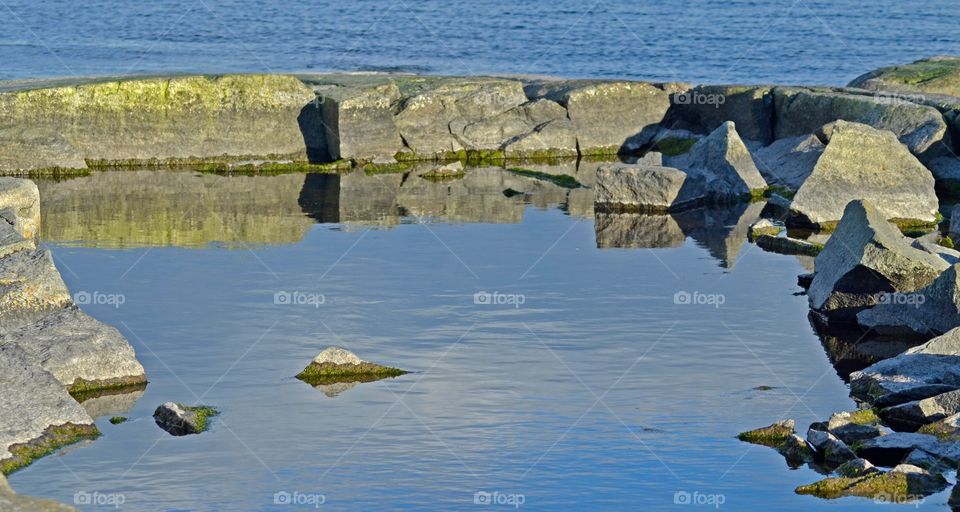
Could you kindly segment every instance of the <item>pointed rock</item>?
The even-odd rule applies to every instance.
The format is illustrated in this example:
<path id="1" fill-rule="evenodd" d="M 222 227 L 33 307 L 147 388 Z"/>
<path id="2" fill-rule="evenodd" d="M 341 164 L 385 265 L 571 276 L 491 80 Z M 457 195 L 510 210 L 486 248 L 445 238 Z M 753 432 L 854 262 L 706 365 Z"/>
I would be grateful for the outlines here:
<path id="1" fill-rule="evenodd" d="M 697 142 L 688 153 L 666 159 L 666 163 L 681 169 L 693 177 L 703 177 L 707 191 L 712 195 L 728 198 L 754 194 L 767 188 L 767 184 L 757 168 L 753 158 L 743 141 L 737 133 L 733 122 L 725 122 L 707 137 Z"/>

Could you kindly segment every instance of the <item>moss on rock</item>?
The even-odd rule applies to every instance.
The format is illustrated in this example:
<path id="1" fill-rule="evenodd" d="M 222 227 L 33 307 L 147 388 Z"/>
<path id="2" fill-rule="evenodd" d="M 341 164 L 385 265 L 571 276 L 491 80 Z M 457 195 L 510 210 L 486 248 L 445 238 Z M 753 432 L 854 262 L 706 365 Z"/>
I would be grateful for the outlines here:
<path id="1" fill-rule="evenodd" d="M 572 189 L 581 188 L 583 185 L 572 176 L 560 174 L 551 174 L 533 170 L 513 167 L 506 169 L 512 173 L 522 176 L 550 182 L 561 187 Z"/>
<path id="2" fill-rule="evenodd" d="M 30 442 L 11 446 L 8 450 L 13 457 L 0 461 L 0 470 L 5 476 L 27 466 L 37 459 L 47 455 L 63 447 L 88 439 L 95 439 L 101 435 L 96 426 L 92 425 L 65 424 L 48 428 L 42 436 Z"/>
<path id="3" fill-rule="evenodd" d="M 394 377 L 406 374 L 406 371 L 363 361 L 356 364 L 338 364 L 330 362 L 319 363 L 313 362 L 295 377 L 311 385 L 320 385 L 341 382 L 368 382 L 388 377 Z"/>
<path id="4" fill-rule="evenodd" d="M 788 440 L 795 432 L 794 430 L 795 424 L 793 420 L 785 420 L 769 426 L 741 433 L 737 436 L 739 440 L 755 444 L 776 448 L 780 446 Z"/>

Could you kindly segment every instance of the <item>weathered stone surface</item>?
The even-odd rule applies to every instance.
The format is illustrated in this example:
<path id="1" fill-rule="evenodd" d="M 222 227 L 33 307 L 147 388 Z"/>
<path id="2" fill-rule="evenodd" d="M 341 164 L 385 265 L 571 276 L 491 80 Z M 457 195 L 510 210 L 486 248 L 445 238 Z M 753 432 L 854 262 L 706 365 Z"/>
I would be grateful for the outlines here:
<path id="1" fill-rule="evenodd" d="M 803 438 L 796 434 L 792 434 L 786 438 L 786 440 L 777 447 L 777 451 L 786 458 L 790 462 L 812 462 L 814 458 L 814 452 Z"/>
<path id="2" fill-rule="evenodd" d="M 794 419 L 786 419 L 768 426 L 741 433 L 737 437 L 742 441 L 776 448 L 786 441 L 790 436 L 794 435 L 795 423 Z"/>
<path id="3" fill-rule="evenodd" d="M 0 510 L 7 512 L 66 512 L 75 511 L 78 509 L 50 500 L 17 495 L 7 482 L 4 476 L 0 472 Z"/>
<path id="4" fill-rule="evenodd" d="M 0 172 L 13 175 L 26 174 L 31 170 L 38 169 L 80 170 L 86 169 L 87 165 L 80 151 L 52 128 L 24 126 L 1 126 L 0 131 Z"/>
<path id="5" fill-rule="evenodd" d="M 919 346 L 909 349 L 904 353 L 895 357 L 881 361 L 861 371 L 850 374 L 851 393 L 864 399 L 873 400 L 895 394 L 900 398 L 898 400 L 886 399 L 886 405 L 892 405 L 930 397 L 949 391 L 960 388 L 960 327 Z"/>
<path id="6" fill-rule="evenodd" d="M 758 141 L 764 144 L 770 144 L 774 138 L 773 122 L 775 115 L 772 88 L 768 87 L 729 85 L 706 85 L 696 87 L 689 91 L 674 94 L 672 98 L 673 104 L 671 115 L 675 113 L 683 120 L 705 133 L 711 132 L 729 120 L 736 124 L 739 133 L 746 139 Z"/>
<path id="7" fill-rule="evenodd" d="M 960 265 L 953 265 L 941 274 L 928 286 L 910 294 L 890 294 L 876 307 L 857 313 L 857 321 L 861 326 L 872 329 L 878 333 L 892 335 L 908 335 L 917 334 L 929 336 L 935 336 L 949 331 L 960 323 Z"/>
<path id="8" fill-rule="evenodd" d="M 681 169 L 692 177 L 701 177 L 705 183 L 705 188 L 710 195 L 718 197 L 735 197 L 747 195 L 766 189 L 767 184 L 759 172 L 749 151 L 738 134 L 734 124 L 730 122 L 725 122 L 707 137 L 697 142 L 687 154 L 665 159 L 666 164 Z"/>
<path id="9" fill-rule="evenodd" d="M 18 222 L 11 223 L 7 222 L 6 218 L 0 218 L 0 259 L 1 259 L 15 252 L 22 251 L 32 251 L 36 248 L 33 239 L 26 239 L 17 229 L 16 225 Z M 15 219 L 15 216 L 10 216 Z"/>
<path id="10" fill-rule="evenodd" d="M 442 79 L 410 78 L 415 84 L 406 84 L 404 88 L 413 89 L 416 93 L 403 99 L 401 111 L 395 117 L 395 122 L 406 145 L 419 157 L 450 153 L 473 148 L 461 135 L 466 127 L 474 123 L 484 122 L 519 106 L 527 101 L 521 83 L 513 80 L 476 78 Z"/>
<path id="11" fill-rule="evenodd" d="M 753 152 L 753 158 L 761 174 L 768 184 L 772 186 L 779 186 L 794 190 L 798 190 L 813 171 L 818 161 L 825 149 L 825 145 L 814 135 L 802 135 L 800 136 L 781 139 Z"/>
<path id="12" fill-rule="evenodd" d="M 895 429 L 905 431 L 915 431 L 922 426 L 945 418 L 960 412 L 960 390 L 943 393 L 935 396 L 882 409 L 879 414 L 886 424 Z"/>
<path id="13" fill-rule="evenodd" d="M 783 226 L 777 225 L 768 219 L 761 219 L 750 226 L 748 233 L 750 239 L 755 239 L 763 235 L 776 236 L 784 230 Z"/>
<path id="14" fill-rule="evenodd" d="M 0 318 L 8 318 L 25 313 L 49 310 L 65 306 L 70 303 L 70 295 L 62 279 L 53 262 L 51 253 L 44 248 L 31 251 L 17 251 L 0 259 Z M 12 321 L 6 321 L 5 325 L 12 325 Z"/>
<path id="15" fill-rule="evenodd" d="M 857 454 L 876 465 L 883 466 L 893 466 L 900 463 L 906 455 L 915 449 L 921 449 L 931 453 L 937 453 L 940 449 L 940 442 L 936 437 L 925 434 L 894 432 L 889 434 L 866 440 L 859 444 L 857 448 Z"/>
<path id="16" fill-rule="evenodd" d="M 777 139 L 792 137 L 814 133 L 824 125 L 839 120 L 866 124 L 878 129 L 892 132 L 914 155 L 922 155 L 928 152 L 935 153 L 941 149 L 940 144 L 950 144 L 947 135 L 947 126 L 941 114 L 935 108 L 906 102 L 895 102 L 879 101 L 874 97 L 822 90 L 776 87 L 773 93 L 777 115 L 775 125 Z"/>
<path id="17" fill-rule="evenodd" d="M 0 343 L 12 344 L 20 347 L 32 361 L 46 369 L 73 393 L 82 393 L 107 388 L 142 384 L 146 382 L 144 369 L 137 359 L 133 349 L 119 331 L 88 316 L 74 305 L 54 312 L 29 325 L 11 329 L 0 326 Z"/>
<path id="18" fill-rule="evenodd" d="M 670 108 L 670 96 L 668 92 L 651 84 L 642 82 L 616 82 L 589 80 L 555 80 L 527 83 L 524 88 L 528 97 L 532 99 L 546 98 L 557 102 L 566 107 L 568 115 L 576 130 L 580 153 L 585 155 L 600 154 L 612 154 L 635 151 L 651 141 Z"/>
<path id="19" fill-rule="evenodd" d="M 879 472 L 879 470 L 871 463 L 865 459 L 857 458 L 848 461 L 836 468 L 836 472 L 840 477 L 857 478 Z"/>
<path id="20" fill-rule="evenodd" d="M 400 91 L 395 83 L 388 83 L 357 87 L 323 86 L 316 88 L 322 117 L 326 146 L 331 160 L 346 159 L 393 160 L 395 154 L 403 148 L 403 143 L 393 117 L 392 105 L 400 100 Z"/>
<path id="21" fill-rule="evenodd" d="M 800 223 L 827 225 L 838 220 L 848 202 L 859 199 L 871 200 L 887 219 L 895 219 L 932 224 L 936 222 L 938 200 L 934 190 L 934 179 L 930 173 L 890 132 L 880 131 L 863 124 L 838 121 L 834 127 L 833 136 L 810 175 L 798 190 L 791 203 L 791 211 Z"/>
<path id="22" fill-rule="evenodd" d="M 861 441 L 882 435 L 883 431 L 878 426 L 879 420 L 873 412 L 869 410 L 861 410 L 853 413 L 847 412 L 841 412 L 835 413 L 829 418 L 826 428 L 829 432 L 848 445 Z"/>
<path id="23" fill-rule="evenodd" d="M 551 157 L 576 156 L 578 153 L 576 129 L 569 119 L 556 119 L 544 123 L 535 127 L 530 131 L 514 137 L 503 143 L 502 148 L 506 158 L 534 157 Z"/>
<path id="24" fill-rule="evenodd" d="M 206 406 L 187 406 L 172 402 L 166 402 L 156 409 L 153 416 L 157 425 L 164 430 L 174 436 L 181 436 L 201 433 L 209 429 L 210 418 L 219 414 L 216 409 Z"/>
<path id="25" fill-rule="evenodd" d="M 594 223 L 597 247 L 602 249 L 611 248 L 665 248 L 682 246 L 687 237 L 671 214 L 615 213 L 596 212 Z"/>
<path id="26" fill-rule="evenodd" d="M 0 117 L 3 127 L 17 126 L 22 130 L 24 147 L 35 145 L 36 137 L 58 136 L 84 159 L 115 164 L 243 160 L 255 157 L 306 159 L 306 143 L 299 119 L 305 106 L 313 104 L 314 92 L 296 77 L 278 75 L 226 75 L 222 76 L 187 76 L 86 82 L 79 85 L 42 87 L 0 93 Z M 51 163 L 49 157 L 29 163 L 28 169 L 41 169 Z M 71 153 L 70 159 L 78 163 L 77 156 Z"/>
<path id="27" fill-rule="evenodd" d="M 936 56 L 930 58 L 922 59 L 910 64 L 887 67 L 869 72 L 853 80 L 848 86 L 881 91 L 897 91 L 942 94 L 954 96 L 960 96 L 960 57 L 950 56 Z"/>
<path id="28" fill-rule="evenodd" d="M 955 195 L 960 191 L 960 159 L 954 156 L 947 156 L 934 159 L 927 163 L 927 166 L 933 174 L 936 183 L 939 189 Z"/>
<path id="29" fill-rule="evenodd" d="M 928 285 L 949 265 L 940 258 L 911 246 L 909 241 L 894 225 L 887 221 L 883 213 L 867 201 L 855 200 L 847 205 L 837 229 L 816 259 L 816 273 L 808 293 L 811 308 L 831 312 L 856 309 L 875 305 L 881 301 L 884 293 L 899 292 L 914 292 Z"/>
<path id="30" fill-rule="evenodd" d="M 0 382 L 4 391 L 0 396 L 0 472 L 7 473 L 28 464 L 34 459 L 64 445 L 73 443 L 86 436 L 96 436 L 96 430 L 93 421 L 82 408 L 65 390 L 62 384 L 49 373 L 38 365 L 18 347 L 0 344 Z"/>
<path id="31" fill-rule="evenodd" d="M 559 134 L 551 131 L 564 126 L 572 137 L 573 154 L 576 155 L 576 135 L 567 117 L 566 109 L 554 101 L 542 99 L 531 101 L 492 117 L 479 120 L 463 126 L 459 134 L 470 147 L 478 149 L 497 149 L 509 142 L 531 135 L 540 127 L 558 121 L 553 129 L 546 129 L 546 133 L 541 133 L 539 141 L 544 146 L 536 148 L 545 150 L 554 147 L 570 147 L 570 140 L 551 141 L 548 136 Z M 524 143 L 534 147 L 534 139 Z M 514 147 L 515 152 L 520 147 Z"/>
<path id="32" fill-rule="evenodd" d="M 701 200 L 705 191 L 702 180 L 692 179 L 685 173 L 675 168 L 625 164 L 609 164 L 598 168 L 595 190 L 595 203 L 614 209 L 663 211 L 689 206 Z"/>
<path id="33" fill-rule="evenodd" d="M 857 458 L 857 455 L 842 441 L 829 432 L 811 429 L 807 433 L 807 442 L 814 448 L 817 458 L 832 468 Z"/>
<path id="34" fill-rule="evenodd" d="M 29 180 L 4 177 L 0 177 L 0 203 L 3 209 L 11 209 L 19 220 L 17 227 L 23 238 L 34 238 L 39 234 L 41 213 L 40 206 L 39 192 L 36 184 Z"/>
<path id="35" fill-rule="evenodd" d="M 865 476 L 854 478 L 846 477 L 828 478 L 812 484 L 798 487 L 795 491 L 799 494 L 813 495 L 825 499 L 834 499 L 851 496 L 870 498 L 878 502 L 906 503 L 919 500 L 923 497 L 940 491 L 946 488 L 948 484 L 944 477 L 938 474 L 931 474 L 919 467 L 902 464 L 895 467 L 889 472 L 873 472 Z"/>

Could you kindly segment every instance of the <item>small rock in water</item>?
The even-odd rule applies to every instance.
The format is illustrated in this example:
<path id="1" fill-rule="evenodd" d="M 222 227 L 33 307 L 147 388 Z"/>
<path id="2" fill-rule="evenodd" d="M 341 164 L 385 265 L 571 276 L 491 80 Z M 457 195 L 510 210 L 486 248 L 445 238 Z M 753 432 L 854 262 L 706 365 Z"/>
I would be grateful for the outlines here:
<path id="1" fill-rule="evenodd" d="M 834 413 L 830 418 L 827 424 L 827 430 L 832 434 L 848 445 L 860 441 L 877 437 L 883 434 L 882 430 L 878 427 L 879 419 L 872 409 L 865 409 L 853 412 L 842 412 Z"/>
<path id="2" fill-rule="evenodd" d="M 355 382 L 368 382 L 388 377 L 395 377 L 407 373 L 406 371 L 369 362 L 361 359 L 353 353 L 340 347 L 329 347 L 316 356 L 313 360 L 296 378 L 315 386 Z"/>
<path id="3" fill-rule="evenodd" d="M 158 426 L 172 435 L 179 436 L 201 433 L 209 429 L 209 419 L 219 414 L 216 408 L 205 406 L 186 406 L 172 402 L 166 402 L 157 408 L 153 415 Z"/>
<path id="4" fill-rule="evenodd" d="M 826 499 L 833 499 L 851 496 L 863 497 L 885 502 L 900 503 L 918 500 L 925 496 L 941 491 L 947 486 L 947 482 L 941 474 L 931 474 L 920 467 L 902 464 L 885 473 L 876 471 L 860 477 L 842 477 L 830 478 L 796 488 L 795 492 L 799 494 L 811 495 Z"/>
<path id="5" fill-rule="evenodd" d="M 828 432 L 810 429 L 807 433 L 807 441 L 815 448 L 817 458 L 824 461 L 829 466 L 835 467 L 857 458 L 857 455 L 842 441 Z"/>
<path id="6" fill-rule="evenodd" d="M 741 433 L 737 437 L 742 441 L 766 446 L 776 448 L 788 440 L 789 437 L 794 434 L 795 422 L 793 419 L 786 419 L 769 426 Z"/>
<path id="7" fill-rule="evenodd" d="M 751 239 L 755 239 L 762 235 L 776 236 L 783 230 L 783 226 L 778 226 L 768 219 L 761 219 L 750 226 L 748 234 Z"/>

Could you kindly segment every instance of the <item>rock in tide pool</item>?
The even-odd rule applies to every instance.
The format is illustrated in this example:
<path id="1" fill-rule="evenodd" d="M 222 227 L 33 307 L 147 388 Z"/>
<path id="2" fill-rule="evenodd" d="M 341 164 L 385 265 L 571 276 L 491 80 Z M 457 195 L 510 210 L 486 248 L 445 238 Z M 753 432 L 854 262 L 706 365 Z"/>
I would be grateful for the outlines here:
<path id="1" fill-rule="evenodd" d="M 813 171 L 825 149 L 824 145 L 815 135 L 804 135 L 777 140 L 768 146 L 756 150 L 753 154 L 755 162 L 761 174 L 769 185 L 782 187 L 792 190 L 798 190 Z"/>
<path id="2" fill-rule="evenodd" d="M 797 225 L 813 225 L 830 228 L 840 219 L 847 204 L 851 201 L 864 199 L 873 202 L 885 219 L 892 220 L 903 226 L 932 226 L 937 222 L 938 200 L 934 190 L 934 178 L 928 169 L 900 143 L 892 133 L 875 129 L 863 124 L 836 121 L 831 139 L 813 170 L 797 191 L 792 201 L 790 222 Z"/>
<path id="3" fill-rule="evenodd" d="M 775 224 L 768 219 L 763 218 L 756 222 L 749 227 L 748 235 L 751 240 L 754 240 L 763 235 L 776 236 L 785 229 L 784 228 Z"/>
<path id="4" fill-rule="evenodd" d="M 595 189 L 595 204 L 602 208 L 618 211 L 637 211 L 664 212 L 694 205 L 702 199 L 704 192 L 703 181 L 690 177 L 684 172 L 674 168 L 624 164 L 610 164 L 598 167 Z"/>
<path id="5" fill-rule="evenodd" d="M 759 194 L 767 188 L 767 184 L 757 168 L 751 154 L 738 134 L 733 122 L 725 122 L 707 137 L 699 141 L 685 154 L 664 159 L 666 164 L 681 169 L 693 178 L 703 178 L 706 193 L 715 198 L 733 199 Z"/>
<path id="6" fill-rule="evenodd" d="M 780 254 L 795 255 L 817 256 L 823 249 L 822 245 L 804 240 L 796 239 L 788 237 L 781 237 L 765 234 L 758 237 L 754 240 L 757 246 L 766 251 Z"/>
<path id="7" fill-rule="evenodd" d="M 92 419 L 76 401 L 67 393 L 62 384 L 49 373 L 31 360 L 20 348 L 8 345 L 0 345 L 0 377 L 4 392 L 0 393 L 0 469 L 3 474 L 8 474 L 31 463 L 35 459 L 48 454 L 64 446 L 86 439 L 95 438 L 100 435 Z"/>
<path id="8" fill-rule="evenodd" d="M 769 426 L 741 433 L 738 435 L 738 439 L 745 442 L 776 448 L 786 442 L 790 436 L 794 435 L 795 421 L 791 419 L 785 419 Z"/>
<path id="9" fill-rule="evenodd" d="M 346 383 L 370 382 L 389 377 L 394 377 L 409 373 L 403 370 L 380 365 L 363 360 L 348 350 L 338 347 L 328 347 L 314 358 L 314 359 L 296 378 L 314 386 L 328 386 L 333 384 Z M 343 390 L 338 390 L 334 394 L 338 393 Z"/>
<path id="10" fill-rule="evenodd" d="M 884 294 L 914 292 L 928 285 L 950 266 L 943 259 L 912 246 L 909 239 L 901 234 L 871 202 L 856 199 L 847 205 L 836 231 L 816 258 L 816 273 L 808 291 L 810 307 L 831 314 L 845 313 L 851 315 L 864 308 L 876 305 L 883 300 Z"/>
<path id="11" fill-rule="evenodd" d="M 938 395 L 945 392 L 960 388 L 960 328 L 956 328 L 919 346 L 909 349 L 903 354 L 880 361 L 861 371 L 853 372 L 850 377 L 851 393 L 856 397 L 889 406 Z"/>
<path id="12" fill-rule="evenodd" d="M 164 430 L 174 436 L 180 436 L 203 433 L 209 429 L 211 418 L 218 415 L 219 411 L 215 408 L 207 406 L 187 406 L 172 402 L 166 402 L 156 409 L 153 416 L 157 425 Z"/>
<path id="13" fill-rule="evenodd" d="M 826 428 L 829 432 L 848 445 L 861 441 L 879 436 L 884 434 L 879 427 L 880 419 L 872 409 L 863 409 L 852 412 L 842 412 L 834 413 L 829 419 L 827 423 Z"/>
<path id="14" fill-rule="evenodd" d="M 847 477 L 828 478 L 812 484 L 798 487 L 795 493 L 815 496 L 826 499 L 833 499 L 854 496 L 874 499 L 879 502 L 901 503 L 919 500 L 923 497 L 945 489 L 948 484 L 942 475 L 930 473 L 919 467 L 902 464 L 887 472 L 873 472 L 865 476 L 853 478 Z"/>

